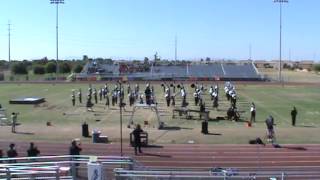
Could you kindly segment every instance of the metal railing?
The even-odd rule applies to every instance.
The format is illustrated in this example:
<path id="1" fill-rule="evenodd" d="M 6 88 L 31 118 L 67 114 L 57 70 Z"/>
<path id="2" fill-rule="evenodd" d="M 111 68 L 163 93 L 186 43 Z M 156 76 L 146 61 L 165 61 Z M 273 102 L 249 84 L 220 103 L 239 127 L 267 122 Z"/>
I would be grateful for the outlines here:
<path id="1" fill-rule="evenodd" d="M 113 176 L 112 168 L 120 167 L 126 169 L 141 169 L 141 166 L 129 157 L 111 156 L 91 156 L 83 155 L 75 156 L 65 155 L 63 156 L 50 156 L 32 157 L 10 158 L 1 158 L 0 161 L 3 164 L 0 164 L 0 179 L 14 180 L 19 179 L 79 179 L 78 177 L 87 179 L 87 165 L 93 158 L 95 162 L 101 163 L 106 173 L 110 172 L 112 174 L 105 174 L 108 176 Z"/>
<path id="2" fill-rule="evenodd" d="M 202 180 L 222 179 L 226 180 L 233 179 L 245 179 L 249 180 L 262 179 L 274 179 L 283 180 L 293 178 L 305 179 L 312 178 L 320 178 L 320 171 L 288 171 L 284 172 L 280 171 L 258 171 L 260 172 L 241 171 L 241 172 L 234 169 L 226 169 L 220 168 L 216 169 L 200 170 L 195 171 L 195 170 L 151 170 L 144 171 L 134 170 L 128 170 L 120 168 L 115 168 L 114 172 L 116 180 L 128 180 L 126 179 L 135 180 L 158 180 L 167 179 L 174 180 L 187 179 Z"/>
<path id="3" fill-rule="evenodd" d="M 93 156 L 83 155 L 75 156 L 66 155 L 62 156 L 50 156 L 32 157 L 10 158 L 0 158 L 0 179 L 13 180 L 34 179 L 55 179 L 59 180 L 88 179 L 89 166 L 90 162 L 97 162 L 102 166 L 103 176 L 118 180 L 143 180 L 174 179 L 172 180 L 189 179 L 201 180 L 210 179 L 267 179 L 271 178 L 284 180 L 292 178 L 305 179 L 320 179 L 320 166 L 313 168 L 296 168 L 292 169 L 288 168 L 273 170 L 268 170 L 268 169 L 256 171 L 244 170 L 240 170 L 233 168 L 215 168 L 193 169 L 163 169 L 148 168 L 142 165 L 130 157 L 112 156 Z"/>

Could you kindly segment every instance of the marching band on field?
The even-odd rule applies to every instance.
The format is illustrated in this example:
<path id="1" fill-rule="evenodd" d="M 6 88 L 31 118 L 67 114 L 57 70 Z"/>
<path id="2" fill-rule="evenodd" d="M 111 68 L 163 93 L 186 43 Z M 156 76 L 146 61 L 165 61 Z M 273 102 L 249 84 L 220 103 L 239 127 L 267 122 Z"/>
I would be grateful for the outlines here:
<path id="1" fill-rule="evenodd" d="M 119 106 L 121 101 L 123 107 L 127 104 L 123 103 L 125 96 L 125 87 L 122 85 L 120 90 L 119 84 L 115 84 L 112 90 L 109 90 L 110 85 L 109 87 L 107 83 L 102 87 L 101 86 L 97 92 L 97 88 L 92 88 L 92 85 L 89 85 L 87 97 L 86 107 L 88 111 L 93 111 L 93 106 L 99 102 L 105 100 L 105 106 L 109 108 L 110 105 L 114 106 L 119 104 Z M 150 85 L 150 83 L 146 83 L 144 91 L 141 91 L 138 83 L 135 84 L 133 89 L 128 82 L 126 91 L 128 100 L 128 105 L 132 106 L 136 103 L 150 105 L 154 104 L 157 105 L 156 96 L 154 90 L 154 86 Z M 169 84 L 165 83 L 161 84 L 164 99 L 167 107 L 176 106 L 176 97 L 179 96 L 181 101 L 181 107 L 188 107 L 189 103 L 187 101 L 187 91 L 185 86 L 181 83 L 178 84 L 174 83 Z M 200 107 L 205 108 L 205 104 L 204 97 L 207 92 L 212 102 L 212 107 L 218 110 L 219 104 L 219 88 L 218 84 L 210 85 L 210 88 L 207 90 L 203 84 L 193 83 L 190 87 L 194 89 L 193 96 L 194 101 L 194 105 Z M 239 118 L 239 114 L 237 110 L 237 95 L 235 86 L 230 82 L 225 82 L 224 89 L 227 100 L 230 101 L 230 107 L 227 111 L 227 115 L 228 119 L 232 119 L 237 121 Z M 253 102 L 250 110 L 251 116 L 250 121 L 255 121 L 255 107 Z M 82 102 L 82 92 L 81 87 L 77 92 L 79 104 L 83 103 Z M 75 99 L 76 94 L 74 89 L 72 92 L 72 105 L 75 106 Z M 176 93 L 176 88 L 180 89 Z M 111 96 L 111 103 L 109 98 Z M 92 102 L 94 99 L 94 103 Z"/>

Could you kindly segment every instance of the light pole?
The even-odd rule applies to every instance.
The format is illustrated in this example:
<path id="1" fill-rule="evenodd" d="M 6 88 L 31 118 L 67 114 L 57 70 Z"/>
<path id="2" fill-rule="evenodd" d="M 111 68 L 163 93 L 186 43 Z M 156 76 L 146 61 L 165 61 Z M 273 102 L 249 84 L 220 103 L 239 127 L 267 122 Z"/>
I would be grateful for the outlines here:
<path id="1" fill-rule="evenodd" d="M 8 23 L 8 60 L 9 64 L 8 67 L 10 74 L 10 81 L 11 79 L 12 74 L 11 71 L 11 25 L 9 20 Z"/>
<path id="2" fill-rule="evenodd" d="M 282 59 L 282 4 L 284 3 L 288 3 L 288 0 L 273 0 L 274 3 L 279 3 L 280 9 L 280 34 L 279 41 L 280 45 L 279 50 L 279 80 L 281 83 L 282 79 L 281 71 L 282 67 L 282 61 L 281 63 Z"/>
<path id="3" fill-rule="evenodd" d="M 118 83 L 119 83 L 120 93 L 120 154 L 122 158 L 123 154 L 123 140 L 122 133 L 123 135 L 122 130 L 122 112 L 123 98 L 124 98 L 122 92 L 122 80 L 119 80 Z"/>
<path id="4" fill-rule="evenodd" d="M 58 50 L 59 52 L 58 43 L 58 8 L 59 4 L 64 4 L 64 0 L 50 0 L 51 5 L 52 4 L 55 4 L 56 6 L 56 82 L 58 79 L 59 68 L 58 61 Z"/>

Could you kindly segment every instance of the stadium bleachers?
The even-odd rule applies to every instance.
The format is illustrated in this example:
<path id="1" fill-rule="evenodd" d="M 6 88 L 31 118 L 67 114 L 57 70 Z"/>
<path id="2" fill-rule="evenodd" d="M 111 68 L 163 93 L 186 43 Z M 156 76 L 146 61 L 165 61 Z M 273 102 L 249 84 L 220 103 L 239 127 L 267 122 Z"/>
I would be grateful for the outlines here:
<path id="1" fill-rule="evenodd" d="M 85 66 L 84 71 L 77 77 L 84 77 L 92 75 L 98 75 L 103 78 L 117 78 L 120 76 L 126 76 L 130 79 L 143 80 L 161 80 L 166 78 L 170 78 L 173 80 L 188 79 L 192 78 L 197 79 L 208 79 L 208 80 L 217 78 L 221 80 L 262 80 L 261 76 L 252 63 L 244 64 L 235 64 L 219 63 L 205 64 L 171 65 L 163 65 L 151 66 L 149 71 L 129 73 L 119 73 L 119 65 L 115 64 L 110 64 L 96 63 L 90 62 Z"/>

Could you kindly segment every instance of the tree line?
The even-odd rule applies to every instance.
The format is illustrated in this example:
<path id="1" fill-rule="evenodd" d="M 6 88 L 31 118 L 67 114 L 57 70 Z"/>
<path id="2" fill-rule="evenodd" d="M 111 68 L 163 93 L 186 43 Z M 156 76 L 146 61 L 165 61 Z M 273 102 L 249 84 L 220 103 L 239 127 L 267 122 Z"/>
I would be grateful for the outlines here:
<path id="1" fill-rule="evenodd" d="M 27 74 L 31 71 L 34 74 L 40 75 L 48 73 L 56 73 L 57 71 L 57 65 L 56 61 L 52 60 L 38 60 L 30 61 L 24 60 L 22 61 L 12 61 L 10 65 L 8 63 L 8 65 L 10 69 L 13 74 Z M 72 72 L 76 73 L 80 73 L 82 70 L 84 66 L 85 62 L 81 61 L 82 60 L 72 61 L 68 61 L 64 60 L 66 61 L 58 61 L 58 73 L 66 74 Z"/>

